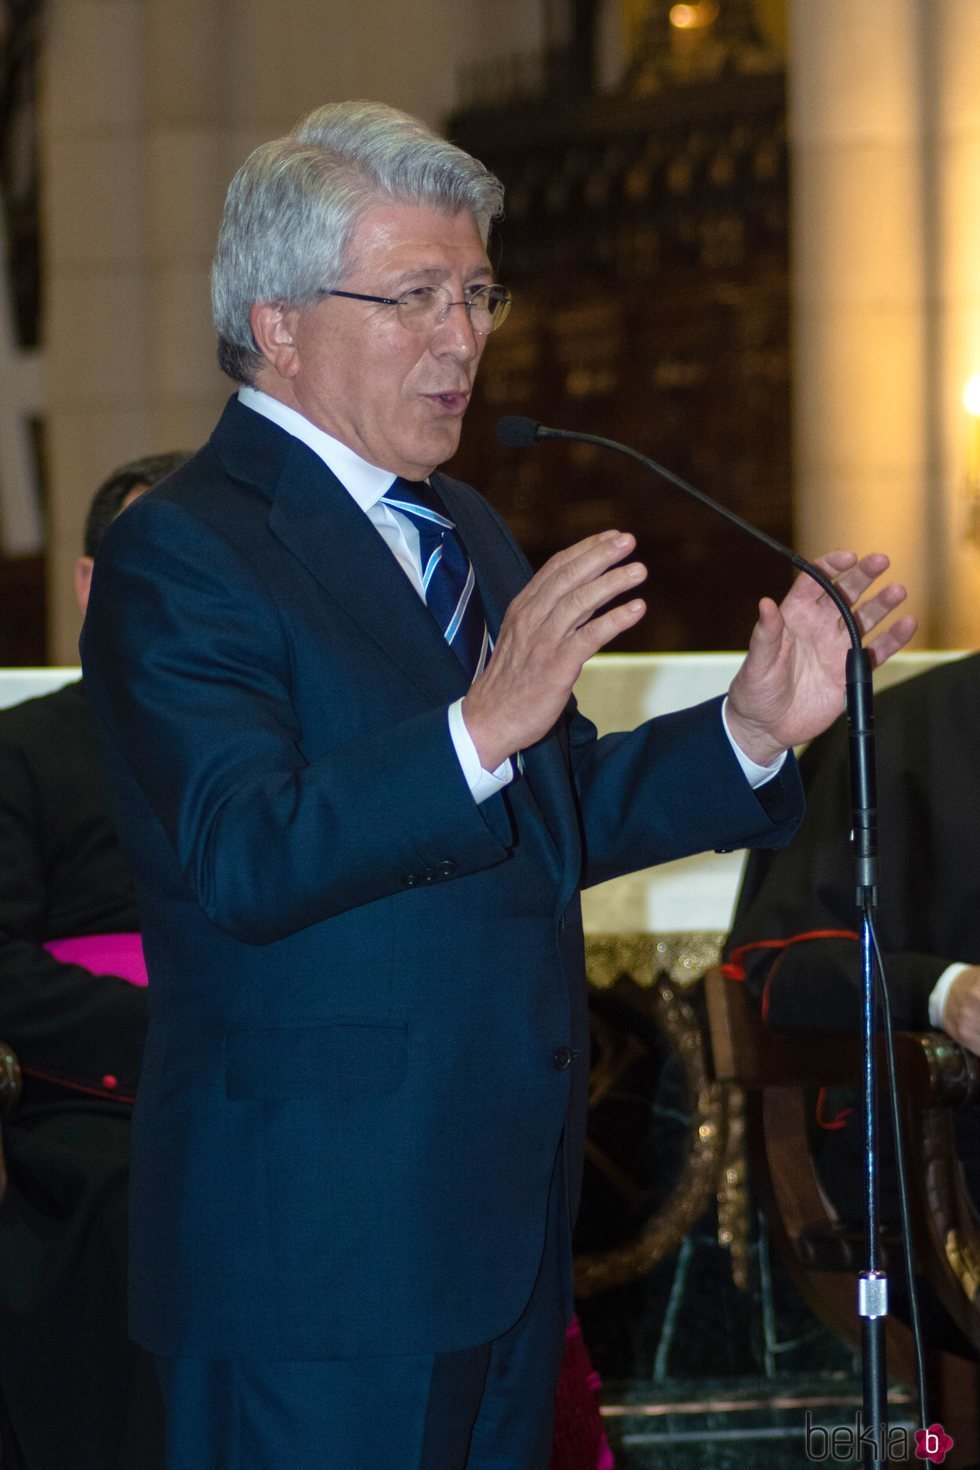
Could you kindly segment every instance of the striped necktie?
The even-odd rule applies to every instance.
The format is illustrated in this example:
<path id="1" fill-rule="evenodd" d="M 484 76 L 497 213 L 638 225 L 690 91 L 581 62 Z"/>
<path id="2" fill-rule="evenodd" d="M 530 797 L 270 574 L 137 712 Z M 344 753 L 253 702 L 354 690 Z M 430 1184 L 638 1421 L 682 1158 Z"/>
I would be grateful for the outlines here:
<path id="1" fill-rule="evenodd" d="M 446 516 L 444 506 L 435 490 L 428 484 L 398 478 L 381 498 L 391 508 L 409 517 L 419 536 L 422 586 L 427 606 L 471 679 L 482 672 L 490 652 L 490 641 L 472 565 L 452 520 Z"/>

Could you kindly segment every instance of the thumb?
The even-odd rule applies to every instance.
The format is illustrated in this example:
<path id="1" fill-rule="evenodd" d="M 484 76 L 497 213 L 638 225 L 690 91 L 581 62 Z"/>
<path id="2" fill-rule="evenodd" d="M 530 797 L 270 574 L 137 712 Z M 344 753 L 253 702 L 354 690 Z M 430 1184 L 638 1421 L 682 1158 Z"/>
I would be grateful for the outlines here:
<path id="1" fill-rule="evenodd" d="M 748 656 L 751 660 L 769 664 L 774 660 L 781 644 L 784 627 L 782 615 L 776 603 L 771 598 L 765 597 L 760 600 L 758 618 L 750 636 Z"/>

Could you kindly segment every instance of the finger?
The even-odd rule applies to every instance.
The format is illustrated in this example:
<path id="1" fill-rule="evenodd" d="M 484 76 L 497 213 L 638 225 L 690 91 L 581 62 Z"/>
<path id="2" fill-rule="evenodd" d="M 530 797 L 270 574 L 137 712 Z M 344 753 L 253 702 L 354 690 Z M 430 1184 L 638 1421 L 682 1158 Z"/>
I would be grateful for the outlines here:
<path id="1" fill-rule="evenodd" d="M 872 630 L 887 616 L 903 603 L 907 597 L 906 589 L 900 584 L 892 583 L 881 589 L 854 609 L 855 618 L 863 636 Z"/>
<path id="2" fill-rule="evenodd" d="M 621 595 L 635 590 L 648 574 L 643 563 L 632 563 L 625 566 L 617 566 L 580 586 L 574 585 L 559 596 L 541 594 L 538 599 L 520 607 L 516 598 L 504 618 L 494 652 L 494 659 L 499 666 L 505 653 L 510 661 L 523 664 L 530 660 L 542 669 L 553 654 L 561 656 L 568 642 L 594 615 L 604 604 Z M 573 650 L 572 658 L 588 657 L 590 653 L 581 654 Z"/>
<path id="3" fill-rule="evenodd" d="M 890 563 L 886 554 L 876 552 L 868 553 L 859 558 L 855 552 L 848 550 L 837 550 L 825 554 L 813 560 L 813 566 L 831 580 L 842 594 L 852 601 L 859 597 L 863 591 L 887 569 Z M 809 581 L 811 586 L 819 586 L 804 573 L 799 580 L 805 583 Z"/>
<path id="4" fill-rule="evenodd" d="M 781 645 L 784 628 L 784 620 L 780 609 L 770 597 L 759 600 L 758 617 L 750 636 L 747 657 L 757 660 L 764 660 L 767 664 L 777 654 Z"/>
<path id="5" fill-rule="evenodd" d="M 836 579 L 836 585 L 839 591 L 853 604 L 873 582 L 880 578 L 890 565 L 888 557 L 882 553 L 870 553 L 860 559 L 849 569 L 840 573 Z"/>
<path id="6" fill-rule="evenodd" d="M 858 563 L 857 553 L 844 549 L 829 552 L 813 559 L 812 565 L 830 579 L 835 581 Z"/>
<path id="7" fill-rule="evenodd" d="M 631 534 L 610 530 L 585 539 L 551 557 L 540 569 L 514 600 L 514 606 L 536 605 L 537 615 L 542 619 L 562 596 L 599 576 L 610 567 L 621 561 L 635 548 L 636 540 Z"/>
<path id="8" fill-rule="evenodd" d="M 783 602 L 791 605 L 812 603 L 816 604 L 825 599 L 829 600 L 829 595 L 817 579 L 805 571 L 801 571 L 794 580 Z M 840 577 L 856 565 L 858 559 L 855 553 L 847 551 L 833 551 L 813 560 L 811 565 L 829 581 L 838 586 Z M 858 590 L 864 590 L 865 583 Z"/>
<path id="9" fill-rule="evenodd" d="M 881 632 L 867 647 L 874 667 L 878 667 L 894 654 L 907 645 L 917 629 L 917 620 L 913 615 L 907 614 Z"/>
<path id="10" fill-rule="evenodd" d="M 539 581 L 543 583 L 554 577 L 574 577 L 580 575 L 589 575 L 589 569 L 611 564 L 627 555 L 637 544 L 632 534 L 614 529 L 609 529 L 589 536 L 556 553 L 546 561 L 532 579 L 530 586 Z"/>
<path id="11" fill-rule="evenodd" d="M 591 619 L 578 628 L 569 643 L 574 643 L 576 655 L 582 664 L 622 633 L 639 622 L 646 612 L 646 601 L 638 598 L 617 606 Z"/>
<path id="12" fill-rule="evenodd" d="M 545 623 L 555 640 L 560 641 L 590 621 L 602 606 L 640 584 L 648 577 L 647 569 L 643 563 L 635 562 L 622 566 L 617 566 L 590 581 L 572 588 L 555 603 Z"/>

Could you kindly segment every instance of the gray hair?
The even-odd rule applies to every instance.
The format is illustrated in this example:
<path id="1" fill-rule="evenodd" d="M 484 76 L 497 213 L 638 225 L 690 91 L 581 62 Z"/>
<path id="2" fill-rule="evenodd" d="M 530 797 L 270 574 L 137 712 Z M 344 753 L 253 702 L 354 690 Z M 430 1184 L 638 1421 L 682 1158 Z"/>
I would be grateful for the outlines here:
<path id="1" fill-rule="evenodd" d="M 220 368 L 237 382 L 251 383 L 265 362 L 254 341 L 249 319 L 252 304 L 266 300 L 303 307 L 344 277 L 351 237 L 365 211 L 380 201 L 421 203 L 453 215 L 468 209 L 486 241 L 492 223 L 502 212 L 503 186 L 479 161 L 431 131 L 421 120 L 382 104 L 362 101 L 323 105 L 299 123 L 289 135 L 257 147 L 237 172 L 228 191 L 212 268 L 212 304 Z"/>

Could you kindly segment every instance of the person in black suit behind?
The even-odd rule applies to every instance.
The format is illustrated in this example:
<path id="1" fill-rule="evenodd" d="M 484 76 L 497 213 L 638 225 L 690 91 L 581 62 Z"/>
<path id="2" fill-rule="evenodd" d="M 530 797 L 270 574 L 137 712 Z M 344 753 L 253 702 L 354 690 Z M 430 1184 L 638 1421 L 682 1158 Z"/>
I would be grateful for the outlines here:
<path id="1" fill-rule="evenodd" d="M 884 963 L 893 1022 L 897 1029 L 941 1029 L 966 1048 L 980 1054 L 980 844 L 977 840 L 975 785 L 980 722 L 980 654 L 942 663 L 881 692 L 875 705 L 879 870 L 876 927 Z M 862 1021 L 861 947 L 850 841 L 849 734 L 843 717 L 805 750 L 800 762 L 807 795 L 807 817 L 793 842 L 780 854 L 750 853 L 725 954 L 727 973 L 746 982 L 770 1027 L 787 1032 L 860 1032 Z M 810 1145 L 823 1184 L 844 1224 L 857 1230 L 863 1223 L 865 1163 L 861 1098 L 856 1091 L 819 1094 L 812 1114 Z M 980 1201 L 980 1155 L 974 1109 L 955 1109 L 957 1152 L 972 1199 Z M 880 1210 L 885 1227 L 899 1231 L 900 1217 L 890 1127 L 883 1118 L 881 1141 Z M 966 1348 L 924 1281 L 920 1281 L 920 1307 L 928 1335 L 962 1353 Z M 892 1281 L 893 1309 L 907 1315 L 904 1281 L 897 1272 Z"/>
<path id="2" fill-rule="evenodd" d="M 884 691 L 875 702 L 880 883 L 876 921 L 887 972 L 894 1024 L 899 1029 L 941 1028 L 967 1048 L 980 1054 L 980 846 L 976 839 L 976 804 L 972 797 L 980 728 L 980 654 L 944 663 Z M 810 746 L 800 760 L 809 804 L 804 824 L 790 847 L 780 854 L 749 855 L 727 949 L 728 963 L 745 978 L 772 1026 L 788 1031 L 859 1030 L 861 1009 L 860 949 L 850 848 L 849 753 L 846 722 L 842 719 Z"/>
<path id="3" fill-rule="evenodd" d="M 162 1419 L 153 1367 L 127 1337 L 125 1300 L 126 1208 L 129 1120 L 146 1027 L 146 992 L 139 985 L 136 895 L 107 810 L 92 718 L 82 683 L 0 710 L 0 1037 L 15 1050 L 23 1070 L 23 1098 L 2 1129 L 9 1184 L 0 1208 L 0 1453 L 4 1470 L 82 1469 L 151 1470 L 162 1462 Z M 92 568 L 105 528 L 124 506 L 183 462 L 186 454 L 148 456 L 120 467 L 99 487 L 89 510 L 74 579 L 80 608 L 85 611 Z M 127 978 L 112 971 L 125 949 L 137 965 Z"/>
<path id="4" fill-rule="evenodd" d="M 836 615 L 814 588 L 798 581 L 780 606 L 765 598 L 746 659 L 726 698 L 600 741 L 570 695 L 584 660 L 642 617 L 644 569 L 629 533 L 600 530 L 532 572 L 501 521 L 477 493 L 436 470 L 455 450 L 481 356 L 510 299 L 494 281 L 485 245 L 502 189 L 483 166 L 406 115 L 373 103 L 329 105 L 249 157 L 229 188 L 212 277 L 220 363 L 240 386 L 201 453 L 112 527 L 96 570 L 82 648 L 86 680 L 100 722 L 124 844 L 136 875 L 153 1004 L 133 1128 L 131 1317 L 134 1333 L 161 1361 L 171 1466 L 370 1470 L 538 1470 L 547 1461 L 555 1385 L 571 1303 L 570 1228 L 579 1189 L 589 1056 L 579 888 L 704 847 L 784 842 L 801 814 L 798 776 L 787 747 L 820 731 L 841 706 L 844 640 Z M 832 553 L 823 563 L 855 602 L 887 567 L 887 557 Z M 905 597 L 893 583 L 865 599 L 857 616 L 868 633 Z M 902 645 L 915 624 L 906 616 L 876 637 L 878 658 Z"/>

